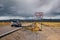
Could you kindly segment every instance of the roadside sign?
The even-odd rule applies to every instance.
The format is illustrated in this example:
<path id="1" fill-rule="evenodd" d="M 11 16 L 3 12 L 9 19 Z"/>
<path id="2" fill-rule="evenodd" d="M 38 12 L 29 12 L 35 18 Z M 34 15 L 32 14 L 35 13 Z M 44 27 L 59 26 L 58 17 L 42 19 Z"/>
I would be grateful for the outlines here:
<path id="1" fill-rule="evenodd" d="M 35 16 L 38 18 L 41 18 L 42 21 L 43 17 L 43 12 L 35 12 Z M 41 24 L 40 28 L 42 31 L 42 22 L 39 24 Z M 36 23 L 37 23 L 37 22 L 36 21 Z"/>
<path id="2" fill-rule="evenodd" d="M 42 20 L 43 16 L 43 12 L 35 12 L 35 16 L 38 18 L 41 18 Z"/>

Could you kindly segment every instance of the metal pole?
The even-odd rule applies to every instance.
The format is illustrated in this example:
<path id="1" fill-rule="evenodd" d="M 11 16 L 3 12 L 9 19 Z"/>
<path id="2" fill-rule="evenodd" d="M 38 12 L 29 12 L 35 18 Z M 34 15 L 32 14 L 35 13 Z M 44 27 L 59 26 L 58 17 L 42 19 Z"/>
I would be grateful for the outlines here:
<path id="1" fill-rule="evenodd" d="M 43 15 L 41 17 L 41 32 L 42 30 L 42 25 Z"/>

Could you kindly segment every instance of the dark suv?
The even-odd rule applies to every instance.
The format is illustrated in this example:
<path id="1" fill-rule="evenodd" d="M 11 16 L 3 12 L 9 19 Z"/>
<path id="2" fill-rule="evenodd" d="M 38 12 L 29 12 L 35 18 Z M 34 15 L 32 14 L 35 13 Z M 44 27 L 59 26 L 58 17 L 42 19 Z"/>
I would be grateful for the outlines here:
<path id="1" fill-rule="evenodd" d="M 11 22 L 11 27 L 22 27 L 20 22 L 14 21 Z"/>

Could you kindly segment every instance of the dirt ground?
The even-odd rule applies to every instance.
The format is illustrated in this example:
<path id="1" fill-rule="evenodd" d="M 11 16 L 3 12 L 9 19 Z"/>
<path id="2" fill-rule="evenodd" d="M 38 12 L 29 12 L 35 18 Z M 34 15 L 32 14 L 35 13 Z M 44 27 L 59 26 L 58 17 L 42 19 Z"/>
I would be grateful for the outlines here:
<path id="1" fill-rule="evenodd" d="M 56 29 L 58 28 L 54 28 L 43 26 L 43 27 L 42 31 L 34 32 L 33 32 L 29 30 L 20 30 L 11 34 L 0 39 L 1 40 L 60 40 L 60 28 Z"/>

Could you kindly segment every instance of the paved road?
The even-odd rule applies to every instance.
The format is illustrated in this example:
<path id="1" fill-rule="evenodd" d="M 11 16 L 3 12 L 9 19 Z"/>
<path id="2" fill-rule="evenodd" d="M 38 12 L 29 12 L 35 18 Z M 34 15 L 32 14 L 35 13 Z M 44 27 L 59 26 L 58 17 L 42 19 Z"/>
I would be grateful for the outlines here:
<path id="1" fill-rule="evenodd" d="M 60 40 L 60 29 L 59 29 L 48 27 L 43 26 L 43 30 L 41 31 L 36 32 L 32 32 L 28 30 L 25 31 L 21 30 L 20 30 L 7 36 L 2 38 L 3 39 L 0 39 L 1 40 Z"/>
<path id="2" fill-rule="evenodd" d="M 4 26 L 6 27 L 0 27 L 0 35 L 8 32 L 12 30 L 16 29 L 16 27 Z"/>

